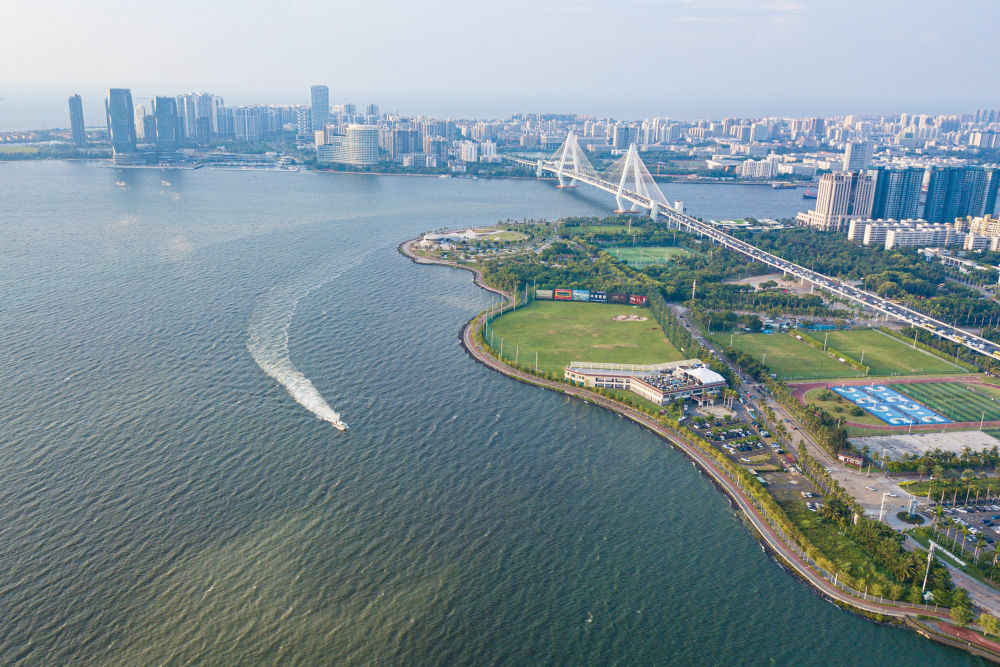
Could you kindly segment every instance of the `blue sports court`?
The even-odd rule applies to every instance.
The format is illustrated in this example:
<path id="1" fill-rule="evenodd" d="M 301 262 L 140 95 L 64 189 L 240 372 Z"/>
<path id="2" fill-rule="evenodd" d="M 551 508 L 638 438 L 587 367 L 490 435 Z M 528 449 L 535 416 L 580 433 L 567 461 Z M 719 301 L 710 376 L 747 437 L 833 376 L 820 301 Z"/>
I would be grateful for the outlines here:
<path id="1" fill-rule="evenodd" d="M 875 384 L 866 386 L 832 386 L 831 390 L 887 423 L 894 426 L 901 426 L 913 424 L 940 424 L 953 423 L 949 419 L 919 403 L 913 399 L 883 385 Z"/>

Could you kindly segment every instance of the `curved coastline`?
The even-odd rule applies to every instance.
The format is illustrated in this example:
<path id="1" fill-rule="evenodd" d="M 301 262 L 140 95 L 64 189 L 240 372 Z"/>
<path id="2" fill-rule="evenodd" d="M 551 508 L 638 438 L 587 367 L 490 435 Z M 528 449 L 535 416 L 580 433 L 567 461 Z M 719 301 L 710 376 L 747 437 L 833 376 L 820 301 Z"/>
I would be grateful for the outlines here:
<path id="1" fill-rule="evenodd" d="M 464 349 L 477 362 L 512 379 L 567 395 L 618 414 L 648 429 L 680 452 L 727 497 L 734 508 L 739 509 L 765 552 L 783 567 L 808 584 L 819 595 L 839 606 L 879 622 L 891 621 L 905 626 L 928 638 L 1000 664 L 1000 651 L 970 640 L 967 635 L 949 625 L 950 615 L 947 611 L 935 611 L 905 603 L 859 598 L 835 586 L 809 565 L 803 552 L 793 543 L 785 541 L 783 534 L 769 524 L 764 514 L 727 474 L 697 447 L 685 441 L 681 434 L 633 408 L 589 391 L 537 376 L 500 362 L 476 342 L 474 335 L 484 323 L 485 313 L 480 312 L 460 327 L 459 338 Z M 415 263 L 464 269 L 472 273 L 476 286 L 503 297 L 509 306 L 513 301 L 511 295 L 484 283 L 479 268 L 425 257 L 416 253 L 413 248 L 416 238 L 400 243 L 398 251 Z"/>

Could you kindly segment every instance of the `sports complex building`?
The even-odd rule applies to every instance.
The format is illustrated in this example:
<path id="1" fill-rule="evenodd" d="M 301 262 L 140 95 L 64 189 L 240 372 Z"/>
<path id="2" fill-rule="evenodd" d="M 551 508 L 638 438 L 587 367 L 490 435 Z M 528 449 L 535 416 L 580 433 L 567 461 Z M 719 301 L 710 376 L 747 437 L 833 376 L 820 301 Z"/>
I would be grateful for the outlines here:
<path id="1" fill-rule="evenodd" d="M 658 405 L 662 405 L 678 398 L 694 398 L 701 403 L 710 396 L 717 395 L 726 385 L 724 377 L 708 368 L 698 358 L 651 365 L 637 365 L 573 361 L 564 370 L 565 379 L 590 387 L 628 390 Z"/>

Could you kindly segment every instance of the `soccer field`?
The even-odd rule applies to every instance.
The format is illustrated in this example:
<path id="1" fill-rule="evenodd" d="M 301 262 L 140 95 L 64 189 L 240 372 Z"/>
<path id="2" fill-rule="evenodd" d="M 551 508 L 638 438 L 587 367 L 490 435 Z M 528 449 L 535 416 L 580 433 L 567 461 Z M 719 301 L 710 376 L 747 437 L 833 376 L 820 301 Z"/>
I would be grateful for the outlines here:
<path id="1" fill-rule="evenodd" d="M 828 345 L 854 359 L 860 361 L 864 352 L 863 364 L 870 367 L 869 375 L 874 376 L 893 376 L 958 374 L 968 372 L 945 358 L 912 347 L 880 331 L 872 329 L 860 329 L 847 331 L 829 331 Z M 822 331 L 810 334 L 816 339 L 822 341 L 825 335 Z"/>
<path id="2" fill-rule="evenodd" d="M 1000 391 L 979 385 L 953 382 L 930 383 L 890 384 L 891 388 L 914 399 L 954 421 L 978 421 L 985 416 L 985 421 L 1000 420 Z"/>
<path id="3" fill-rule="evenodd" d="M 864 377 L 862 373 L 827 356 L 821 351 L 787 334 L 736 334 L 731 336 L 721 332 L 712 337 L 723 346 L 728 346 L 732 337 L 734 347 L 764 362 L 770 371 L 783 380 L 790 380 Z"/>
<path id="4" fill-rule="evenodd" d="M 647 364 L 678 360 L 688 358 L 670 343 L 648 309 L 621 305 L 574 302 L 536 301 L 528 306 L 508 313 L 494 320 L 486 337 L 496 351 L 500 349 L 502 340 L 504 358 L 513 361 L 516 355 L 519 366 L 534 368 L 536 352 L 539 370 L 561 374 L 570 361 Z M 614 321 L 615 315 L 632 315 L 648 318 L 644 321 Z"/>
<path id="5" fill-rule="evenodd" d="M 641 247 L 615 246 L 605 249 L 609 254 L 617 259 L 625 261 L 634 266 L 645 266 L 653 264 L 663 264 L 668 263 L 675 257 L 694 254 L 685 248 L 673 246 L 657 246 Z"/>

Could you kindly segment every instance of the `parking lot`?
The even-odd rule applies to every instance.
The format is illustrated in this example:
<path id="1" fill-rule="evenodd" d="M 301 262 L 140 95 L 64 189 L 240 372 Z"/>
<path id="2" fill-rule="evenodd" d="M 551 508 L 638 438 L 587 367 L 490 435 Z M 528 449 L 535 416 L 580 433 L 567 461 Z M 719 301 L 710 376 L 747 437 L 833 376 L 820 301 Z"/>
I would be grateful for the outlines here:
<path id="1" fill-rule="evenodd" d="M 1000 539 L 1000 505 L 983 503 L 978 505 L 957 506 L 944 508 L 944 516 L 950 519 L 959 526 L 966 528 L 970 534 L 966 541 L 966 549 L 974 549 L 977 535 L 982 534 L 985 538 L 988 548 L 995 548 L 995 541 Z M 948 531 L 942 525 L 942 531 Z M 962 538 L 959 534 L 959 543 Z M 952 535 L 956 532 L 953 528 Z"/>

